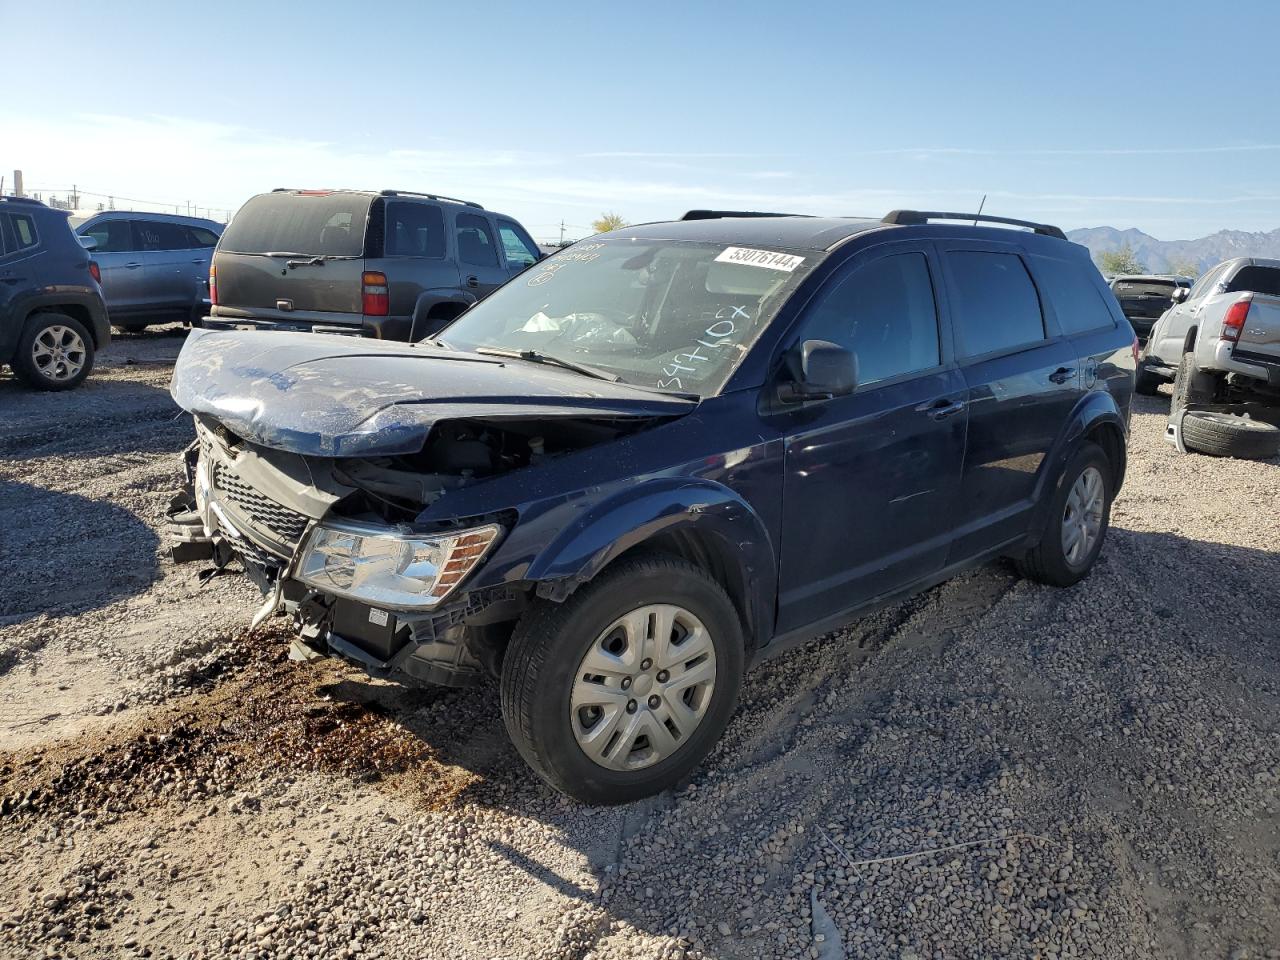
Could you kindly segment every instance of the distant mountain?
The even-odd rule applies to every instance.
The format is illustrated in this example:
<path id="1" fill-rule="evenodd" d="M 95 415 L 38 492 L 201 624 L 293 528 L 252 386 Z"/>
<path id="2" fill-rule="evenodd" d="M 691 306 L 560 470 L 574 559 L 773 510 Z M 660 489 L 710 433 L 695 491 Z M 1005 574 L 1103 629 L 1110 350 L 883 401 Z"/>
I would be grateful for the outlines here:
<path id="1" fill-rule="evenodd" d="M 1194 262 L 1202 272 L 1224 260 L 1240 256 L 1254 256 L 1280 259 L 1280 229 L 1264 232 L 1253 232 L 1226 230 L 1195 240 L 1161 241 L 1133 228 L 1122 230 L 1107 226 L 1067 231 L 1068 238 L 1087 247 L 1096 259 L 1100 253 L 1120 249 L 1127 243 L 1148 270 L 1155 273 L 1170 272 L 1173 263 Z"/>

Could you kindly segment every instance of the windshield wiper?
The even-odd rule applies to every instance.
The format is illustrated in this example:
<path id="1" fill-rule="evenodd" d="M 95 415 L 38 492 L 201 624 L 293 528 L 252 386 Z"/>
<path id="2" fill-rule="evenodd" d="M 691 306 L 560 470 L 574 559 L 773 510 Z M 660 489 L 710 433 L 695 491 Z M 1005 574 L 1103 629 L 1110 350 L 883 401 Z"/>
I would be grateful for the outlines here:
<path id="1" fill-rule="evenodd" d="M 532 350 L 522 350 L 481 346 L 474 350 L 476 354 L 504 357 L 555 366 L 590 377 L 616 383 L 623 382 L 621 377 L 584 365 L 579 364 Z"/>

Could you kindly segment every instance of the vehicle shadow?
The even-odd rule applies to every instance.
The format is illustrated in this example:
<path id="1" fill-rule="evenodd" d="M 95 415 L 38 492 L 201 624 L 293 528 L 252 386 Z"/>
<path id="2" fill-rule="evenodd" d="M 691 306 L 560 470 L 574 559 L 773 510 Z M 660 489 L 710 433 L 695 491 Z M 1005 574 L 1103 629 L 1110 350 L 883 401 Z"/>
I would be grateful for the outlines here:
<path id="1" fill-rule="evenodd" d="M 596 906 L 612 920 L 657 936 L 671 935 L 670 890 L 686 882 L 670 872 L 674 855 L 690 876 L 711 869 L 725 891 L 753 890 L 755 917 L 779 916 L 794 885 L 823 853 L 824 827 L 857 811 L 860 820 L 914 835 L 914 814 L 945 794 L 969 798 L 1002 788 L 999 772 L 1018 762 L 1039 768 L 1035 788 L 1044 803 L 1104 793 L 1118 777 L 1142 785 L 1145 776 L 1167 776 L 1170 756 L 1195 765 L 1189 754 L 1171 754 L 1152 729 L 1099 722 L 1099 718 L 1135 710 L 1136 691 L 1158 671 L 1162 683 L 1194 686 L 1215 702 L 1248 701 L 1243 720 L 1271 729 L 1280 719 L 1274 625 L 1279 619 L 1280 553 L 1115 526 L 1093 576 L 1067 591 L 1019 583 L 1003 563 L 972 574 L 991 599 L 987 607 L 962 609 L 964 592 L 945 584 L 873 619 L 887 631 L 884 645 L 867 658 L 858 629 L 842 631 L 764 663 L 747 678 L 740 707 L 722 743 L 680 791 L 628 806 L 590 809 L 549 790 L 526 768 L 506 737 L 495 684 L 466 690 L 410 690 L 352 680 L 329 690 L 337 697 L 373 704 L 426 743 L 440 762 L 470 770 L 475 778 L 452 802 L 501 809 L 507 816 L 540 822 L 589 863 L 595 884 L 513 841 L 484 840 L 486 849 L 526 876 L 529 884 Z M 1045 700 L 1031 729 L 1003 716 L 986 674 L 944 665 L 950 648 L 975 624 L 982 635 L 1006 638 L 990 658 L 1000 676 L 1027 677 L 1023 698 Z M 763 934 L 717 934 L 726 918 L 740 931 L 733 895 L 694 896 L 681 900 L 680 927 L 695 929 L 717 957 L 769 955 L 774 942 Z M 1063 654 L 1063 624 L 1099 617 L 1105 609 L 1106 630 L 1075 632 L 1071 656 L 1094 693 L 1094 714 L 1062 711 L 1057 699 L 1067 695 L 1041 674 Z M 897 908 L 873 919 L 890 935 L 911 935 L 907 892 Z M 1190 582 L 1232 583 L 1209 603 L 1188 596 Z M 929 661 L 926 681 L 904 679 L 902 659 L 918 654 Z M 693 823 L 731 825 L 727 838 L 677 833 Z M 787 811 L 787 844 L 776 846 L 771 810 Z M 1031 818 L 1036 802 L 1012 794 L 1000 801 Z M 933 611 L 935 638 L 920 646 L 921 611 Z M 900 761 L 884 766 L 884 738 L 903 742 Z M 920 735 L 921 711 L 929 712 L 932 737 Z M 1230 827 L 1202 812 L 1205 830 Z M 961 740 L 952 738 L 976 724 L 980 735 Z M 1098 799 L 1097 816 L 1119 815 Z M 896 710 L 910 682 L 909 710 Z M 990 703 L 992 712 L 971 710 L 972 703 Z M 1203 771 L 1187 769 L 1180 773 L 1194 781 Z M 866 769 L 875 776 L 834 776 Z M 887 851 L 869 848 L 854 855 L 873 856 Z M 1169 807 L 1169 830 L 1181 813 Z"/>
<path id="2" fill-rule="evenodd" d="M 112 503 L 19 482 L 0 480 L 0 627 L 20 624 L 42 615 L 62 616 L 79 614 L 145 591 L 161 574 L 157 554 L 159 539 L 155 531 L 134 513 Z M 38 649 L 57 635 L 52 629 L 23 641 L 24 650 Z M 16 651 L 0 648 L 0 675 L 8 671 L 16 660 Z"/>

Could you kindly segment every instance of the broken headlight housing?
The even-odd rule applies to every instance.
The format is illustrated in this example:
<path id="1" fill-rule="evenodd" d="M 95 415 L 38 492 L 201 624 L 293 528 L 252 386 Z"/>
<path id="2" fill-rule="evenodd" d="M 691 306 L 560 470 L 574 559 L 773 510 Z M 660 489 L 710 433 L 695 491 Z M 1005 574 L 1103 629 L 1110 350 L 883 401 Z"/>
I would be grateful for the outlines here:
<path id="1" fill-rule="evenodd" d="M 443 600 L 484 558 L 503 530 L 496 523 L 438 535 L 423 535 L 351 524 L 315 525 L 304 546 L 293 576 L 316 589 L 380 607 L 405 610 L 431 608 Z"/>

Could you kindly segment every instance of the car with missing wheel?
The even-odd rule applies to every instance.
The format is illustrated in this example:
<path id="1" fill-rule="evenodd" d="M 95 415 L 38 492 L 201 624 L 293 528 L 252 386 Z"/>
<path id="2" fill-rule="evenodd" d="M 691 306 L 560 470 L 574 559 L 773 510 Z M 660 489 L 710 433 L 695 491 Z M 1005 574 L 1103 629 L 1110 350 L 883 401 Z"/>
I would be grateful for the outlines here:
<path id="1" fill-rule="evenodd" d="M 185 456 L 191 489 L 171 511 L 175 558 L 239 565 L 266 593 L 260 617 L 283 613 L 296 621 L 295 657 L 334 656 L 403 683 L 470 684 L 498 676 L 502 716 L 521 757 L 552 786 L 586 802 L 624 802 L 668 788 L 688 775 L 713 747 L 733 714 L 744 670 L 768 657 L 995 557 L 1012 557 L 1026 577 L 1064 588 L 1085 579 L 1104 545 L 1111 502 L 1123 482 L 1137 340 L 1087 253 L 1052 226 L 964 214 L 895 211 L 881 220 L 696 212 L 679 221 L 627 227 L 568 247 L 509 282 L 430 339 L 398 344 L 306 333 L 194 330 L 176 364 L 172 395 L 194 417 L 197 439 Z"/>
<path id="2" fill-rule="evenodd" d="M 99 268 L 71 231 L 68 212 L 51 208 L 36 199 L 3 195 L 0 199 L 0 365 L 8 365 L 20 381 L 39 390 L 66 390 L 77 386 L 91 373 L 97 352 L 110 342 L 110 328 L 100 282 Z"/>

